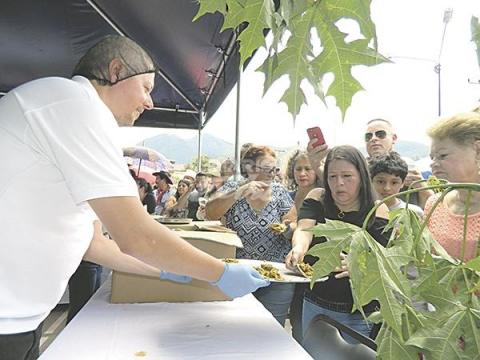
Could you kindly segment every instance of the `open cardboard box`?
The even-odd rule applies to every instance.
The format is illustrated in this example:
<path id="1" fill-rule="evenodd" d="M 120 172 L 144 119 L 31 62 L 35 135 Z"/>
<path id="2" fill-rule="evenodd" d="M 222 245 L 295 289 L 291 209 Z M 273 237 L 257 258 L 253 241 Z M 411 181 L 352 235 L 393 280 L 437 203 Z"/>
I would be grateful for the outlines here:
<path id="1" fill-rule="evenodd" d="M 195 280 L 188 284 L 181 284 L 156 278 L 113 271 L 112 279 L 111 302 L 116 303 L 172 302 L 215 301 L 224 300 L 230 300 L 219 289 L 211 285 L 207 282 Z M 203 251 L 204 251 L 217 258 L 236 258 L 236 248 L 243 248 L 241 241 L 235 233 L 226 233 L 202 231 L 178 231 L 177 234 L 194 246 Z"/>

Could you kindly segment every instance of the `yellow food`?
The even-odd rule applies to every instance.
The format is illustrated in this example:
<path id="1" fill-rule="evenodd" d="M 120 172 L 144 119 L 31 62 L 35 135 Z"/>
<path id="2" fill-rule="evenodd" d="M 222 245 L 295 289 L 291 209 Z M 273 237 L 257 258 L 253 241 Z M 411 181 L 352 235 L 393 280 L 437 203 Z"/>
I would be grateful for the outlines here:
<path id="1" fill-rule="evenodd" d="M 311 278 L 313 275 L 313 267 L 310 265 L 304 262 L 302 262 L 296 265 L 301 274 L 307 278 Z"/>
<path id="2" fill-rule="evenodd" d="M 222 259 L 223 262 L 228 263 L 236 263 L 240 262 L 236 259 L 232 258 L 226 258 Z"/>
<path id="3" fill-rule="evenodd" d="M 134 355 L 138 357 L 145 357 L 147 355 L 145 351 L 139 351 L 134 354 Z"/>
<path id="4" fill-rule="evenodd" d="M 286 231 L 287 230 L 287 226 L 285 224 L 279 223 L 274 223 L 270 225 L 270 229 L 274 232 L 278 233 L 282 233 Z"/>
<path id="5" fill-rule="evenodd" d="M 267 263 L 263 263 L 258 267 L 254 267 L 262 276 L 268 279 L 280 280 L 284 280 L 279 271 L 279 270 L 272 265 Z"/>

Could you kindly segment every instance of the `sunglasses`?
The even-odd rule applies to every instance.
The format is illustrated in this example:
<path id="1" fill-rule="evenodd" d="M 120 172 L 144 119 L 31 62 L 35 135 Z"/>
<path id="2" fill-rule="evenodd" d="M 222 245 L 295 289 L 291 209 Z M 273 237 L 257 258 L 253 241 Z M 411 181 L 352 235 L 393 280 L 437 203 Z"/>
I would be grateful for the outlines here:
<path id="1" fill-rule="evenodd" d="M 373 138 L 374 134 L 376 138 L 381 139 L 385 139 L 387 135 L 387 132 L 384 130 L 380 130 L 373 132 L 369 132 L 365 133 L 365 142 L 368 142 Z"/>
<path id="2" fill-rule="evenodd" d="M 256 173 L 272 174 L 276 173 L 279 169 L 276 167 L 268 167 L 254 166 L 254 171 L 258 172 Z"/>

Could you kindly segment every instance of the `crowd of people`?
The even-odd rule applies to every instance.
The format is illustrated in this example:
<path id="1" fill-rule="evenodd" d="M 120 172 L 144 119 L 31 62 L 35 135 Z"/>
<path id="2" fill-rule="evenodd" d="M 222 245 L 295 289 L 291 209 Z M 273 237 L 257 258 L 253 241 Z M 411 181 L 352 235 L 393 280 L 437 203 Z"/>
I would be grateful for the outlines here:
<path id="1" fill-rule="evenodd" d="M 327 240 L 304 230 L 330 219 L 361 225 L 378 200 L 387 199 L 370 220 L 367 230 L 380 245 L 387 246 L 390 236 L 385 230 L 389 211 L 408 206 L 421 218 L 430 211 L 438 196 L 426 188 L 422 174 L 393 150 L 397 139 L 393 124 L 384 119 L 374 119 L 366 123 L 364 139 L 368 157 L 347 144 L 329 148 L 328 144 L 315 145 L 315 139 L 309 142 L 307 148 L 294 151 L 289 158 L 285 171 L 279 168 L 276 152 L 269 146 L 248 143 L 241 150 L 240 174 L 236 175 L 234 161 L 225 160 L 217 171 L 189 171 L 179 178 L 167 171 L 156 172 L 154 186 L 141 178 L 132 179 L 113 138 L 117 126 L 130 126 L 143 111 L 153 108 L 150 93 L 154 86 L 155 65 L 148 54 L 134 42 L 124 37 L 110 36 L 89 50 L 76 67 L 72 79 L 49 78 L 33 81 L 11 91 L 0 100 L 0 149 L 8 161 L 0 179 L 0 216 L 6 220 L 0 229 L 0 242 L 4 251 L 0 252 L 0 359 L 36 359 L 42 323 L 61 297 L 68 281 L 74 295 L 85 273 L 97 276 L 101 265 L 138 274 L 155 274 L 160 278 L 187 284 L 193 278 L 210 282 L 232 299 L 252 292 L 282 326 L 290 318 L 293 336 L 299 342 L 315 315 L 320 314 L 333 318 L 367 336 L 373 336 L 372 327 L 354 307 L 345 255 L 339 253 L 342 265 L 324 281 L 310 288 L 302 284 L 271 283 L 248 265 L 225 263 L 191 246 L 147 214 L 199 220 L 220 220 L 242 240 L 243 248 L 237 251 L 237 258 L 282 262 L 293 270 L 302 260 L 312 264 L 317 260 L 305 254 L 311 247 Z M 427 131 L 432 140 L 431 153 L 433 175 L 451 182 L 476 183 L 480 182 L 480 112 L 469 112 L 441 120 Z M 480 232 L 480 194 L 454 190 L 444 197 L 430 218 L 428 226 L 433 235 L 451 256 L 465 261 L 476 257 Z M 419 189 L 418 195 L 405 199 L 394 195 L 408 186 Z M 468 230 L 466 247 L 460 246 L 466 206 L 468 210 Z M 376 311 L 379 303 L 373 302 L 364 306 L 366 315 Z M 99 287 L 94 280 L 93 289 L 80 291 L 82 295 Z M 284 224 L 281 232 L 271 225 Z M 31 210 L 24 212 L 26 200 Z M 25 225 L 19 232 L 18 221 Z M 74 308 L 70 320 L 81 305 Z"/>

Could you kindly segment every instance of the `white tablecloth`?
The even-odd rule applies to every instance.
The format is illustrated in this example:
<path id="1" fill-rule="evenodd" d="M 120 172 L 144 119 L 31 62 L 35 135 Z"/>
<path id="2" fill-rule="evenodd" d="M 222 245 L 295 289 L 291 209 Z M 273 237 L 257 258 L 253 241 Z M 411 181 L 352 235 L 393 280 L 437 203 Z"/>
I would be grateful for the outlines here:
<path id="1" fill-rule="evenodd" d="M 299 360 L 311 358 L 275 320 L 267 310 L 251 295 L 230 301 L 219 302 L 132 304 L 110 304 L 108 300 L 110 293 L 110 283 L 108 280 L 66 328 L 60 334 L 41 356 L 40 360 L 115 360 L 132 359 L 136 360 L 179 359 L 277 359 Z"/>

